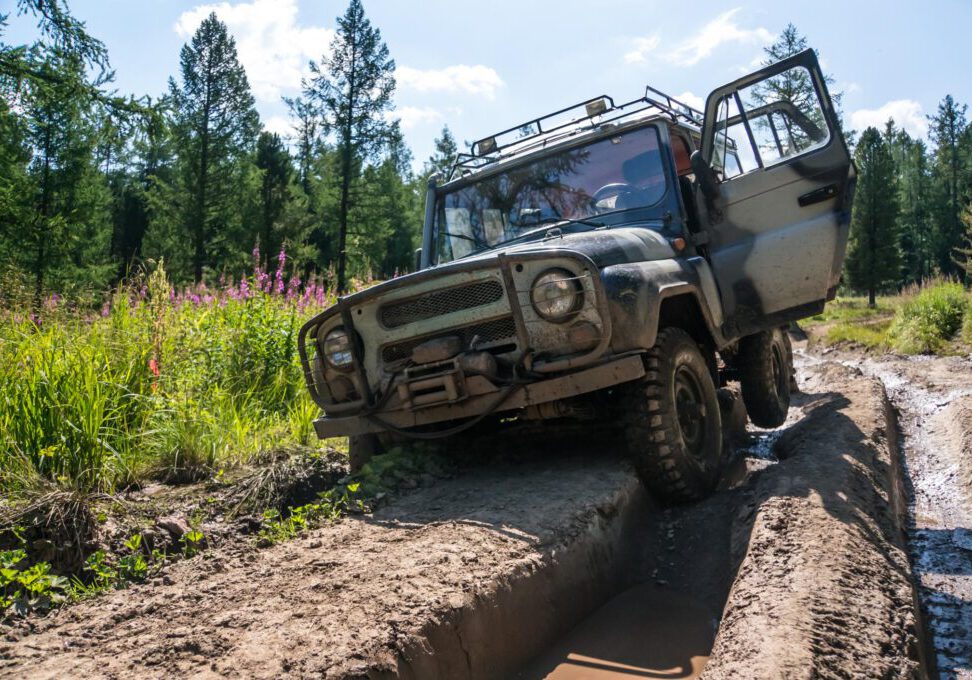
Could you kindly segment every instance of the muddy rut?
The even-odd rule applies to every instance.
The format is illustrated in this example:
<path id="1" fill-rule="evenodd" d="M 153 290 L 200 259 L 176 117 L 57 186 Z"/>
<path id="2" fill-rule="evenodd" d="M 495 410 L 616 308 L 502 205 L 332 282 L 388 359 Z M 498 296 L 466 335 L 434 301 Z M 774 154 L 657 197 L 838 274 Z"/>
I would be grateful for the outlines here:
<path id="1" fill-rule="evenodd" d="M 894 416 L 880 381 L 833 362 L 802 367 L 801 392 L 786 427 L 759 435 L 756 444 L 733 459 L 725 487 L 704 503 L 661 509 L 650 499 L 615 449 L 606 442 L 572 442 L 521 463 L 466 470 L 458 477 L 400 497 L 373 515 L 350 518 L 274 547 L 226 546 L 171 566 L 158 580 L 62 609 L 27 630 L 9 630 L 0 644 L 0 677 L 265 677 L 371 678 L 828 677 L 912 677 L 922 675 L 920 638 L 900 500 L 905 495 L 897 469 Z"/>

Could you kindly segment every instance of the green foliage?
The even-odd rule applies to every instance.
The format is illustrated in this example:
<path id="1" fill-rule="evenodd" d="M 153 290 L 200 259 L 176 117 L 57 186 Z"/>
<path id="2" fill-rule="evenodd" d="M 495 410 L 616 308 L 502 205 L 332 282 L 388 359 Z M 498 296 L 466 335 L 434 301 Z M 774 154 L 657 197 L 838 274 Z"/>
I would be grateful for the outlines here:
<path id="1" fill-rule="evenodd" d="M 356 482 L 342 487 L 336 487 L 319 493 L 317 501 L 289 509 L 285 515 L 274 509 L 265 510 L 263 514 L 264 524 L 259 536 L 264 542 L 271 543 L 279 542 L 293 537 L 308 529 L 330 522 L 334 522 L 349 512 L 360 512 L 364 510 L 364 502 L 359 496 L 361 489 L 360 484 Z"/>
<path id="2" fill-rule="evenodd" d="M 0 314 L 0 441 L 0 489 L 11 493 L 29 474 L 6 474 L 16 467 L 25 467 L 41 478 L 84 491 L 111 491 L 149 473 L 180 480 L 198 478 L 226 465 L 244 462 L 265 448 L 309 441 L 316 410 L 305 392 L 294 340 L 301 320 L 330 299 L 295 298 L 244 289 L 190 291 L 171 300 L 161 267 L 149 280 L 147 298 L 134 288 L 116 293 L 102 316 L 86 317 L 55 301 L 48 301 L 41 325 L 10 311 Z"/>
<path id="3" fill-rule="evenodd" d="M 142 547 L 142 535 L 136 532 L 124 544 L 125 553 L 117 555 L 101 550 L 94 551 L 85 561 L 83 572 L 84 578 L 74 578 L 71 584 L 71 594 L 75 596 L 90 596 L 107 590 L 127 588 L 131 583 L 143 581 L 153 572 L 157 572 L 165 560 L 164 554 L 157 550 L 147 557 Z"/>
<path id="4" fill-rule="evenodd" d="M 167 245 L 174 249 L 170 261 L 187 263 L 195 282 L 201 281 L 204 274 L 220 264 L 231 263 L 234 254 L 243 262 L 247 246 L 242 244 L 245 199 L 258 179 L 250 156 L 259 128 L 259 121 L 244 69 L 238 62 L 235 42 L 215 13 L 211 13 L 200 25 L 189 43 L 183 46 L 180 56 L 180 85 L 172 78 L 169 88 L 174 112 L 173 129 L 178 161 L 179 188 L 184 195 L 174 240 Z M 186 254 L 185 243 L 191 244 L 188 258 L 176 256 Z"/>
<path id="5" fill-rule="evenodd" d="M 882 322 L 875 324 L 863 324 L 850 321 L 843 321 L 837 323 L 826 331 L 825 341 L 828 345 L 848 343 L 870 349 L 884 349 L 888 347 L 888 336 L 887 332 L 890 322 Z"/>
<path id="6" fill-rule="evenodd" d="M 952 340 L 963 326 L 963 321 L 970 307 L 969 297 L 961 284 L 948 281 L 936 281 L 922 288 L 900 306 L 889 331 L 892 346 L 898 351 L 909 354 L 919 354 L 936 353 L 943 351 L 948 341 Z"/>
<path id="7" fill-rule="evenodd" d="M 899 249 L 896 222 L 898 214 L 894 163 L 889 146 L 877 130 L 871 126 L 863 133 L 855 153 L 858 170 L 858 178 L 853 211 L 846 267 L 850 285 L 857 289 L 869 292 L 869 304 L 873 305 L 877 292 L 897 282 L 899 274 Z"/>
<path id="8" fill-rule="evenodd" d="M 26 550 L 21 549 L 0 551 L 0 618 L 6 618 L 12 615 L 23 616 L 33 612 L 42 613 L 70 598 L 71 591 L 69 581 L 65 578 L 50 573 L 50 564 L 42 562 L 28 566 Z"/>
<path id="9" fill-rule="evenodd" d="M 353 189 L 360 181 L 364 163 L 379 159 L 388 148 L 389 140 L 398 136 L 398 122 L 387 122 L 385 115 L 394 107 L 392 97 L 395 89 L 394 64 L 379 31 L 366 17 L 360 0 L 351 0 L 345 14 L 337 19 L 337 28 L 329 51 L 319 63 L 311 62 L 311 79 L 304 82 L 304 99 L 322 119 L 322 127 L 333 134 L 338 158 L 337 176 L 339 199 L 337 213 L 338 233 L 337 256 L 337 288 L 343 292 L 346 288 L 346 248 L 349 232 L 349 216 L 355 202 Z"/>

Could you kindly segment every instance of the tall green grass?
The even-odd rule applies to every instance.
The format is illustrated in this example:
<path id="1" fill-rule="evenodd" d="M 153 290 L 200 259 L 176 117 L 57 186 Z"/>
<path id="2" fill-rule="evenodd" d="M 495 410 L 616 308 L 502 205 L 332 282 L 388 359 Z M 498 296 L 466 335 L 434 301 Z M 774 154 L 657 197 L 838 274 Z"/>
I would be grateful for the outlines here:
<path id="1" fill-rule="evenodd" d="M 892 347 L 901 353 L 912 354 L 941 353 L 958 334 L 969 316 L 970 298 L 963 286 L 955 281 L 935 280 L 915 290 L 906 292 L 904 301 L 897 311 L 888 333 Z"/>
<path id="2" fill-rule="evenodd" d="M 150 279 L 117 292 L 99 315 L 82 313 L 54 299 L 38 317 L 0 309 L 0 492 L 15 492 L 39 477 L 78 491 L 112 491 L 147 477 L 181 480 L 197 478 L 221 467 L 245 462 L 265 449 L 310 442 L 316 408 L 305 393 L 296 348 L 296 334 L 303 320 L 331 301 L 318 284 L 307 288 L 258 271 L 252 280 L 213 292 L 202 287 L 177 293 L 169 287 L 161 267 Z"/>

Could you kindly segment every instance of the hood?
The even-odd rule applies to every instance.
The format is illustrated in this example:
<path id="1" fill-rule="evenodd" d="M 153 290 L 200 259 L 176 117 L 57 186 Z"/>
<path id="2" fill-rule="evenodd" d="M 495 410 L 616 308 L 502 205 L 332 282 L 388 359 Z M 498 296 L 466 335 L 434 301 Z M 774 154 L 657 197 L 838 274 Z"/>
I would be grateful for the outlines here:
<path id="1" fill-rule="evenodd" d="M 617 227 L 562 234 L 551 237 L 544 237 L 504 247 L 498 247 L 492 250 L 457 261 L 455 265 L 460 266 L 462 262 L 478 261 L 496 257 L 499 253 L 512 254 L 525 251 L 534 251 L 546 249 L 567 249 L 579 252 L 589 257 L 602 269 L 612 265 L 672 258 L 677 255 L 666 237 L 646 227 Z"/>
<path id="2" fill-rule="evenodd" d="M 370 299 L 389 290 L 470 267 L 486 267 L 501 254 L 514 255 L 518 253 L 551 250 L 571 250 L 587 256 L 601 269 L 613 265 L 673 258 L 677 255 L 666 237 L 646 227 L 618 227 L 571 233 L 566 233 L 551 237 L 539 236 L 537 239 L 495 249 L 455 261 L 389 280 L 345 297 L 352 302 Z"/>

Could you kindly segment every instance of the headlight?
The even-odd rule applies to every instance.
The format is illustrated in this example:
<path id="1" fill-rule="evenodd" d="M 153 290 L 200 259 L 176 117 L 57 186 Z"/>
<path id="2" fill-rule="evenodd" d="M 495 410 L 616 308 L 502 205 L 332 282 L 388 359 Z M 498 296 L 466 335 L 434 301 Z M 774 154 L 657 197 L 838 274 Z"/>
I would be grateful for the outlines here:
<path id="1" fill-rule="evenodd" d="M 339 327 L 330 331 L 325 337 L 323 344 L 323 349 L 324 357 L 331 366 L 337 369 L 348 369 L 352 364 L 352 356 L 350 339 L 343 327 Z"/>
<path id="2" fill-rule="evenodd" d="M 531 291 L 531 301 L 536 313 L 546 320 L 558 323 L 566 321 L 572 317 L 580 308 L 583 302 L 583 292 L 576 276 L 572 273 L 563 269 L 551 269 L 542 273 L 534 282 Z"/>

